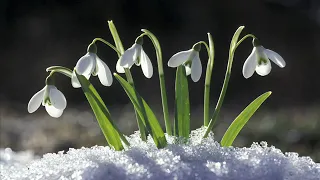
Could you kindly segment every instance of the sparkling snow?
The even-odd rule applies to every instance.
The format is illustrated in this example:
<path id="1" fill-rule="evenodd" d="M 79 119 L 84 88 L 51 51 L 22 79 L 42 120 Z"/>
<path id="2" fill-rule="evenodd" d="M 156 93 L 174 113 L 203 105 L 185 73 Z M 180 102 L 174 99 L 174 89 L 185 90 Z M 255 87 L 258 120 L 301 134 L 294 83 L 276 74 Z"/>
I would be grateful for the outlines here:
<path id="1" fill-rule="evenodd" d="M 147 143 L 141 141 L 138 133 L 131 135 L 128 139 L 132 146 L 121 152 L 114 151 L 108 147 L 96 146 L 89 148 L 71 149 L 67 152 L 52 153 L 46 154 L 41 158 L 33 156 L 32 152 L 25 152 L 17 153 L 13 152 L 9 149 L 0 150 L 0 180 L 23 179 L 41 179 L 46 180 L 57 179 L 61 180 L 72 179 L 79 180 L 83 179 L 90 180 L 100 180 L 113 179 L 117 180 L 128 179 L 134 180 L 147 179 L 159 180 L 168 179 L 179 179 L 183 180 L 206 179 L 268 180 L 286 179 L 291 180 L 320 180 L 320 163 L 314 163 L 310 157 L 298 157 L 297 153 L 284 153 L 274 147 L 268 147 L 266 142 L 257 143 L 253 143 L 250 148 L 222 148 L 214 139 L 212 134 L 206 139 L 200 142 L 203 129 L 193 131 L 189 142 L 186 144 L 178 143 L 182 140 L 171 137 L 167 137 L 169 144 L 166 148 L 158 150 L 153 143 L 150 137 Z"/>

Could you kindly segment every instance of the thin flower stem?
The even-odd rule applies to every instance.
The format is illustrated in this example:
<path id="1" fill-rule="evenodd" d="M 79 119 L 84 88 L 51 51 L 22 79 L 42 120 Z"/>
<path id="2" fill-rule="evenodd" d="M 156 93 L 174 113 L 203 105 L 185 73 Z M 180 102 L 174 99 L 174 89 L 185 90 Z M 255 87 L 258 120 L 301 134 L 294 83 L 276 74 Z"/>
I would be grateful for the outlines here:
<path id="1" fill-rule="evenodd" d="M 246 39 L 249 37 L 253 37 L 251 38 L 256 39 L 256 37 L 252 34 L 248 34 L 246 35 L 238 41 L 236 45 L 234 50 Z"/>
<path id="2" fill-rule="evenodd" d="M 156 51 L 157 62 L 158 68 L 159 77 L 160 85 L 161 97 L 162 101 L 163 113 L 165 123 L 166 131 L 168 135 L 172 135 L 172 129 L 171 122 L 169 118 L 169 112 L 168 107 L 166 90 L 165 83 L 165 78 L 163 68 L 162 53 L 160 44 L 158 40 L 154 34 L 149 31 L 145 29 L 141 29 L 144 33 L 139 36 L 147 35 L 150 40 L 151 40 Z"/>
<path id="3" fill-rule="evenodd" d="M 233 49 L 230 49 L 229 55 L 227 68 L 223 85 L 218 101 L 218 102 L 215 108 L 212 118 L 204 135 L 203 138 L 206 138 L 210 132 L 214 125 L 218 117 L 221 107 L 223 103 L 224 99 L 227 89 L 231 74 L 231 70 L 233 62 L 234 55 L 235 51 L 240 44 L 246 39 L 249 37 L 254 38 L 255 38 L 255 36 L 251 34 L 248 34 L 238 41 Z"/>
<path id="4" fill-rule="evenodd" d="M 94 43 L 97 41 L 98 41 L 102 42 L 107 45 L 115 51 L 118 53 L 116 54 L 121 54 L 117 48 L 107 41 L 102 38 L 96 38 L 91 42 Z"/>
<path id="5" fill-rule="evenodd" d="M 208 55 L 208 61 L 207 65 L 205 81 L 204 98 L 204 126 L 208 126 L 210 118 L 209 119 L 210 113 L 210 109 L 209 111 L 210 103 L 210 88 L 212 72 L 213 67 L 214 63 L 214 45 L 211 34 L 209 33 L 208 32 L 209 48 L 206 46 L 207 47 Z"/>
<path id="6" fill-rule="evenodd" d="M 210 112 L 209 107 L 210 109 L 210 90 L 211 78 L 214 61 L 214 46 L 211 34 L 209 33 L 208 32 L 209 45 L 204 41 L 200 41 L 193 45 L 193 47 L 194 47 L 199 44 L 203 44 L 206 48 L 208 55 L 208 61 L 207 65 L 205 81 L 204 98 L 204 126 L 208 126 L 210 118 L 209 119 Z"/>
<path id="7" fill-rule="evenodd" d="M 72 77 L 72 70 L 68 68 L 61 66 L 52 66 L 50 68 L 49 66 L 46 70 L 46 71 L 51 73 L 50 74 L 49 76 L 54 73 L 57 72 L 58 72 L 70 78 Z"/>
<path id="8" fill-rule="evenodd" d="M 108 21 L 109 28 L 113 38 L 116 45 L 117 52 L 119 59 L 124 52 L 124 49 L 120 38 L 118 34 L 117 30 L 113 22 L 114 21 Z M 139 130 L 140 132 L 140 136 L 143 141 L 146 141 L 147 139 L 146 129 L 142 121 L 142 120 L 138 114 L 137 110 L 135 108 L 135 113 Z M 134 82 L 129 68 L 125 68 L 124 67 L 125 71 L 126 78 L 129 84 L 135 89 Z M 140 104 L 141 106 L 141 103 Z"/>

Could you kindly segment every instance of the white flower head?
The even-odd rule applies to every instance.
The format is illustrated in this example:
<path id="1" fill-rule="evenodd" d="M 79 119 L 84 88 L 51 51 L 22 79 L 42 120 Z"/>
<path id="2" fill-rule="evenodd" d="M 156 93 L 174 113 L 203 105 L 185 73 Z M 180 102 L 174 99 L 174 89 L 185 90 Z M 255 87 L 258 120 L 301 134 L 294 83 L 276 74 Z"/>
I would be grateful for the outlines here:
<path id="1" fill-rule="evenodd" d="M 88 48 L 88 53 L 83 56 L 79 59 L 75 67 L 75 69 L 79 75 L 82 75 L 89 79 L 91 75 L 97 76 L 95 75 L 97 75 L 102 85 L 107 86 L 111 86 L 111 85 L 113 81 L 112 74 L 108 66 L 100 59 L 96 53 L 97 52 L 96 45 L 94 44 L 90 44 Z M 75 72 L 74 70 L 72 76 L 71 81 L 73 88 L 77 88 L 81 87 L 80 83 L 78 80 L 76 76 Z"/>
<path id="2" fill-rule="evenodd" d="M 189 75 L 191 74 L 191 79 L 195 82 L 199 81 L 200 78 L 202 73 L 202 65 L 200 60 L 199 53 L 201 47 L 198 43 L 194 45 L 192 49 L 186 51 L 182 51 L 175 54 L 169 59 L 168 64 L 169 67 L 177 67 L 181 65 L 184 65 L 186 69 L 186 74 Z"/>
<path id="3" fill-rule="evenodd" d="M 246 60 L 243 66 L 243 76 L 246 78 L 250 78 L 253 74 L 255 72 L 261 76 L 265 76 L 269 74 L 271 70 L 271 65 L 270 60 L 272 61 L 280 67 L 282 68 L 286 66 L 286 64 L 283 58 L 277 53 L 271 50 L 267 49 L 260 45 L 256 37 L 253 41 L 253 46 L 254 46 L 252 51 L 248 58 Z"/>
<path id="4" fill-rule="evenodd" d="M 66 99 L 62 92 L 57 89 L 54 85 L 46 85 L 46 86 L 34 95 L 33 96 L 30 100 L 28 104 L 28 112 L 31 113 L 35 112 L 40 106 L 41 104 L 46 107 L 45 108 L 49 115 L 55 118 L 57 118 L 61 116 L 63 112 L 66 107 L 67 103 Z"/>
<path id="5" fill-rule="evenodd" d="M 142 44 L 143 44 L 143 40 L 142 37 L 138 37 L 135 43 L 128 49 L 127 49 L 119 59 L 116 66 L 116 69 L 118 73 L 125 73 L 124 68 L 131 68 L 133 64 L 137 64 L 135 65 L 140 66 L 141 64 L 141 68 L 145 77 L 150 78 L 152 77 L 153 73 L 153 67 L 151 62 L 149 58 L 143 49 Z"/>

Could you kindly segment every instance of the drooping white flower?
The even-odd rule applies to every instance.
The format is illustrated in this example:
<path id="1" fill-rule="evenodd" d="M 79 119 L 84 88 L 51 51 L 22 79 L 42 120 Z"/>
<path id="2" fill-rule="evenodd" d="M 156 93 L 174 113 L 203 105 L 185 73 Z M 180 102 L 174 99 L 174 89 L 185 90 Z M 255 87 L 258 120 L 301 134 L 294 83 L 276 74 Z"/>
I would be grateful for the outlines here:
<path id="1" fill-rule="evenodd" d="M 127 49 L 119 59 L 116 66 L 116 69 L 118 73 L 123 73 L 125 72 L 123 68 L 131 68 L 133 64 L 136 64 L 138 66 L 142 65 L 141 66 L 143 73 L 147 78 L 151 78 L 153 74 L 153 67 L 151 62 L 149 58 L 143 49 L 142 44 L 142 38 L 138 38 L 134 44 L 128 49 Z"/>
<path id="2" fill-rule="evenodd" d="M 243 75 L 246 79 L 252 76 L 254 72 L 255 72 L 261 76 L 265 76 L 269 74 L 271 70 L 271 65 L 270 60 L 272 61 L 280 67 L 282 68 L 286 66 L 286 64 L 283 58 L 277 53 L 271 50 L 267 49 L 266 49 L 254 40 L 253 42 L 254 46 L 252 51 L 248 58 L 246 60 L 243 66 Z"/>
<path id="3" fill-rule="evenodd" d="M 193 48 L 191 49 L 186 51 L 182 51 L 175 54 L 169 59 L 168 64 L 169 67 L 177 67 L 181 65 L 184 65 L 186 69 L 186 74 L 189 75 L 191 74 L 191 79 L 195 82 L 199 81 L 200 78 L 202 73 L 202 66 L 199 55 L 199 51 L 198 51 Z"/>
<path id="4" fill-rule="evenodd" d="M 89 79 L 91 75 L 97 75 L 102 85 L 106 86 L 110 86 L 111 85 L 113 81 L 112 74 L 108 66 L 98 57 L 96 53 L 90 52 L 88 52 L 88 53 L 81 57 L 78 61 L 75 67 L 76 70 L 79 75 L 82 75 Z M 72 76 L 71 81 L 73 88 L 77 88 L 81 87 L 80 83 L 78 80 L 76 76 L 75 72 L 74 70 Z"/>
<path id="5" fill-rule="evenodd" d="M 40 106 L 41 104 L 46 107 L 45 108 L 49 115 L 55 118 L 57 118 L 61 116 L 63 112 L 66 107 L 67 103 L 66 99 L 62 92 L 57 89 L 54 85 L 46 85 L 46 86 L 34 95 L 33 96 L 30 100 L 28 104 L 28 112 L 31 113 L 35 112 Z"/>

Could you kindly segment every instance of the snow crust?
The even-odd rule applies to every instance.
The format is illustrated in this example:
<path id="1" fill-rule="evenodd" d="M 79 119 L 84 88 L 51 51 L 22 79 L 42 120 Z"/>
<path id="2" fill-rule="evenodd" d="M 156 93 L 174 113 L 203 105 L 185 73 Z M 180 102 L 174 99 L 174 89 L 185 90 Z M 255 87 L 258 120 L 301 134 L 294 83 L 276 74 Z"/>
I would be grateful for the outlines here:
<path id="1" fill-rule="evenodd" d="M 272 146 L 268 147 L 266 142 L 254 143 L 248 148 L 236 148 L 232 147 L 226 148 L 220 147 L 219 143 L 215 141 L 212 134 L 206 139 L 200 142 L 200 138 L 205 130 L 200 128 L 192 132 L 190 140 L 185 144 L 181 143 L 184 139 L 179 139 L 167 136 L 169 145 L 163 149 L 157 149 L 149 136 L 148 142 L 142 142 L 139 137 L 139 132 L 127 137 L 132 146 L 121 152 L 115 151 L 108 147 L 96 146 L 89 148 L 71 149 L 67 152 L 49 153 L 40 158 L 35 157 L 31 152 L 14 153 L 8 148 L 0 151 L 0 180 L 22 179 L 36 179 L 51 180 L 55 179 L 64 180 L 70 179 L 79 180 L 106 180 L 110 179 L 121 180 L 127 179 L 134 180 L 146 179 L 159 180 L 167 179 L 196 180 L 212 179 L 263 180 L 276 180 L 280 179 L 295 180 L 320 180 L 320 163 L 315 163 L 310 157 L 299 157 L 297 153 L 287 153 L 283 154 L 280 150 Z"/>

